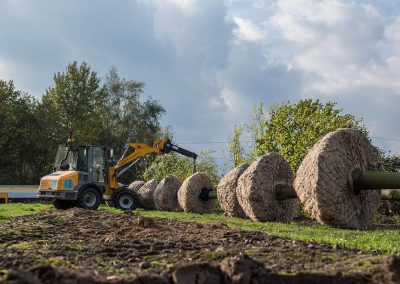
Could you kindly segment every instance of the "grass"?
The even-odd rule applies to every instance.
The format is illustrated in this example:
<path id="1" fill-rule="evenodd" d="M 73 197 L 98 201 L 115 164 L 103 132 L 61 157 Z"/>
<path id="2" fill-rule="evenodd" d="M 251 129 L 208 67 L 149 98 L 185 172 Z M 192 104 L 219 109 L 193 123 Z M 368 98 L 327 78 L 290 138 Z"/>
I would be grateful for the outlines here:
<path id="1" fill-rule="evenodd" d="M 351 249 L 355 249 L 382 254 L 400 253 L 400 230 L 375 230 L 363 231 L 338 229 L 323 225 L 294 222 L 290 224 L 286 224 L 271 222 L 262 223 L 238 218 L 226 217 L 220 214 L 215 213 L 209 214 L 193 214 L 181 212 L 147 211 L 140 209 L 136 211 L 143 216 L 152 217 L 174 219 L 179 221 L 204 223 L 209 224 L 224 224 L 231 228 L 252 231 L 259 231 L 264 233 L 270 235 L 310 242 L 325 243 L 333 246 L 338 245 Z M 13 204 L 0 204 L 0 222 L 5 221 L 18 216 L 35 214 L 46 209 L 51 208 L 51 205 L 43 204 L 34 204 L 17 203 Z M 104 210 L 118 214 L 122 213 L 118 209 L 101 206 L 99 210 Z M 392 219 L 395 223 L 399 224 L 400 219 L 398 216 Z"/>
<path id="2" fill-rule="evenodd" d="M 323 225 L 294 222 L 287 224 L 272 222 L 268 222 L 262 223 L 238 218 L 228 217 L 216 213 L 210 214 L 192 214 L 181 212 L 149 211 L 137 210 L 141 215 L 150 217 L 174 219 L 187 222 L 194 222 L 210 224 L 224 224 L 231 228 L 252 231 L 259 231 L 269 235 L 283 237 L 303 241 L 328 244 L 333 246 L 337 245 L 351 249 L 359 249 L 364 251 L 373 252 L 384 254 L 400 253 L 400 244 L 399 239 L 400 235 L 400 231 L 396 230 L 373 230 L 365 231 L 338 229 Z M 115 208 L 104 208 L 103 210 L 114 212 L 118 212 Z"/>
<path id="3" fill-rule="evenodd" d="M 36 214 L 42 211 L 43 210 L 50 208 L 51 206 L 50 204 L 30 203 L 10 203 L 6 204 L 0 204 L 0 222 L 4 222 L 11 219 L 16 217 L 21 216 Z"/>

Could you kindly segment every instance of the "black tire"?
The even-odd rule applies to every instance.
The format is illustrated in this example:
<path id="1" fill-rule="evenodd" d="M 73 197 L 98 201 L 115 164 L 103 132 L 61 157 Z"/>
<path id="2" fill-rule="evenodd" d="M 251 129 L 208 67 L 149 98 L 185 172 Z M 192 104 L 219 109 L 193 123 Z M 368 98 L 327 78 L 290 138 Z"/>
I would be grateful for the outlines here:
<path id="1" fill-rule="evenodd" d="M 61 210 L 66 210 L 76 206 L 75 202 L 71 200 L 54 200 L 53 205 L 56 209 Z"/>
<path id="2" fill-rule="evenodd" d="M 79 192 L 77 202 L 76 201 L 77 207 L 79 207 L 84 209 L 93 210 L 97 210 L 100 204 L 101 200 L 100 194 L 98 190 L 92 187 L 89 187 L 84 189 Z"/>
<path id="3" fill-rule="evenodd" d="M 122 210 L 123 211 L 128 211 L 135 210 L 139 205 L 138 197 L 135 192 L 127 188 L 119 188 L 115 193 L 113 197 L 113 201 L 114 207 Z"/>

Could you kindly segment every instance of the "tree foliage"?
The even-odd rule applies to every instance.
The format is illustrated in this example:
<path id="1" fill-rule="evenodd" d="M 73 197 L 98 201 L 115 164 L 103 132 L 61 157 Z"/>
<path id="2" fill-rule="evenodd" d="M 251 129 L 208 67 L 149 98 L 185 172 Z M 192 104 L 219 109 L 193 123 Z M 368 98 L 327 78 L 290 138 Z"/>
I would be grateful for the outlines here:
<path id="1" fill-rule="evenodd" d="M 399 172 L 400 170 L 400 156 L 388 153 L 381 152 L 383 161 L 384 168 L 386 171 Z"/>
<path id="2" fill-rule="evenodd" d="M 228 151 L 231 157 L 233 157 L 234 161 L 234 167 L 236 167 L 244 163 L 245 162 L 244 153 L 244 148 L 241 143 L 240 138 L 243 132 L 243 128 L 235 126 L 232 137 L 230 141 L 230 146 Z"/>
<path id="3" fill-rule="evenodd" d="M 342 109 L 336 108 L 336 104 L 332 102 L 324 104 L 317 100 L 306 99 L 302 100 L 297 103 L 284 103 L 275 105 L 271 107 L 265 116 L 262 103 L 259 107 L 254 109 L 253 122 L 248 128 L 255 145 L 251 152 L 250 159 L 273 151 L 282 154 L 289 162 L 293 170 L 297 170 L 298 167 L 311 147 L 326 134 L 340 128 L 356 128 L 368 133 L 360 120 L 349 114 L 342 114 Z"/>
<path id="4" fill-rule="evenodd" d="M 158 155 L 146 170 L 143 176 L 145 180 L 155 179 L 159 182 L 160 181 L 169 174 L 177 176 L 182 182 L 187 178 L 193 174 L 193 159 L 188 158 L 174 153 L 168 153 L 170 154 Z M 218 184 L 218 177 L 217 166 L 215 161 L 212 155 L 209 151 L 204 151 L 199 154 L 196 163 L 196 167 L 197 171 L 201 172 L 205 172 L 210 177 L 214 184 Z"/>
<path id="5" fill-rule="evenodd" d="M 145 84 L 142 82 L 120 78 L 116 68 L 112 67 L 106 75 L 105 84 L 105 88 L 107 96 L 107 103 L 104 109 L 104 120 L 107 131 L 104 139 L 104 143 L 116 149 L 116 154 L 121 154 L 125 144 L 133 141 L 151 144 L 159 137 L 161 129 L 159 120 L 162 114 L 165 113 L 165 109 L 155 100 L 151 98 L 142 101 L 141 98 Z"/>
<path id="6" fill-rule="evenodd" d="M 1 155 L 0 164 L 0 182 L 5 184 L 18 183 L 33 182 L 36 176 L 42 169 L 43 156 L 46 150 L 40 142 L 43 138 L 40 132 L 41 126 L 37 117 L 37 110 L 38 102 L 31 96 L 20 91 L 16 90 L 13 82 L 0 80 L 0 151 Z"/>
<path id="7" fill-rule="evenodd" d="M 57 133 L 59 138 L 65 141 L 69 137 L 73 138 L 77 143 L 85 143 L 94 144 L 99 143 L 100 134 L 104 131 L 102 117 L 107 99 L 107 94 L 104 86 L 102 86 L 100 79 L 94 71 L 91 71 L 90 67 L 84 62 L 79 65 L 76 61 L 68 65 L 64 72 L 57 72 L 54 76 L 54 85 L 47 89 L 42 100 L 43 107 L 49 111 L 56 123 L 54 131 Z"/>

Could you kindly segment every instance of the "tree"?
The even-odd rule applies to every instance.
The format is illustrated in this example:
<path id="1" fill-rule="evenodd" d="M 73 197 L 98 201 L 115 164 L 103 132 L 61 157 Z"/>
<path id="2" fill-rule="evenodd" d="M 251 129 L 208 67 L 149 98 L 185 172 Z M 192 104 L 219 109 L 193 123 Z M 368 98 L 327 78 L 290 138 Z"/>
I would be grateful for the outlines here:
<path id="1" fill-rule="evenodd" d="M 0 80 L 0 151 L 1 155 L 0 164 L 0 183 L 10 184 L 14 183 L 21 184 L 33 183 L 38 181 L 38 174 L 41 170 L 41 156 L 45 150 L 41 145 L 42 138 L 40 132 L 41 126 L 36 116 L 36 110 L 38 103 L 33 97 L 21 91 L 16 90 L 13 82 Z"/>
<path id="2" fill-rule="evenodd" d="M 187 178 L 193 174 L 193 160 L 189 158 L 173 153 L 168 153 L 170 154 L 158 155 L 146 170 L 143 176 L 144 180 L 156 179 L 159 182 L 169 174 L 177 176 L 182 182 Z M 218 181 L 217 164 L 209 151 L 204 151 L 199 154 L 197 159 L 196 164 L 197 171 L 201 172 L 205 172 L 211 179 L 215 185 L 219 182 Z"/>
<path id="3" fill-rule="evenodd" d="M 297 170 L 298 167 L 311 147 L 326 134 L 339 128 L 356 128 L 361 130 L 367 134 L 366 128 L 362 125 L 360 120 L 349 114 L 342 114 L 342 109 L 337 109 L 335 103 L 331 102 L 323 104 L 318 100 L 305 99 L 293 104 L 289 102 L 275 105 L 270 108 L 267 116 L 265 116 L 262 104 L 254 110 L 252 126 L 248 127 L 255 144 L 251 157 L 252 158 L 274 151 L 282 154 L 289 162 L 293 170 Z"/>
<path id="4" fill-rule="evenodd" d="M 234 162 L 234 167 L 236 167 L 244 163 L 245 162 L 244 153 L 244 149 L 242 145 L 241 146 L 240 138 L 243 132 L 243 128 L 235 126 L 234 130 L 233 135 L 230 141 L 230 147 L 228 151 L 229 155 L 233 156 Z"/>
<path id="5" fill-rule="evenodd" d="M 107 95 L 107 106 L 104 112 L 107 132 L 104 140 L 106 144 L 111 146 L 115 149 L 117 154 L 121 154 L 125 144 L 133 141 L 147 143 L 151 144 L 155 139 L 159 138 L 161 129 L 159 120 L 161 116 L 165 111 L 163 107 L 157 101 L 150 98 L 143 101 L 141 98 L 145 84 L 142 82 L 120 78 L 116 68 L 112 67 L 106 75 L 105 84 L 105 88 Z"/>
<path id="6" fill-rule="evenodd" d="M 87 63 L 83 62 L 80 66 L 76 61 L 68 65 L 64 72 L 59 72 L 54 75 L 54 85 L 46 90 L 42 100 L 42 110 L 46 112 L 47 116 L 44 120 L 52 120 L 53 132 L 60 142 L 65 142 L 67 137 L 71 137 L 77 143 L 86 143 L 95 144 L 100 142 L 99 139 L 105 131 L 103 119 L 103 112 L 106 106 L 107 98 L 105 87 L 101 85 L 100 79 L 95 72 L 91 70 Z"/>
<path id="7" fill-rule="evenodd" d="M 124 151 L 126 143 L 137 142 L 151 144 L 157 139 L 161 138 L 162 132 L 160 125 L 160 117 L 166 111 L 157 101 L 151 98 L 144 100 L 141 98 L 145 84 L 139 81 L 120 78 L 116 67 L 112 67 L 105 76 L 105 91 L 107 95 L 107 102 L 103 111 L 104 115 L 105 129 L 101 136 L 102 143 L 111 147 L 115 150 L 116 157 L 121 156 Z M 139 162 L 128 172 L 122 177 L 120 181 L 126 183 L 139 178 L 143 175 L 145 168 L 145 164 Z M 152 161 L 151 156 L 147 160 Z"/>
<path id="8" fill-rule="evenodd" d="M 386 171 L 399 172 L 400 170 L 400 156 L 388 153 L 381 152 L 384 168 Z"/>

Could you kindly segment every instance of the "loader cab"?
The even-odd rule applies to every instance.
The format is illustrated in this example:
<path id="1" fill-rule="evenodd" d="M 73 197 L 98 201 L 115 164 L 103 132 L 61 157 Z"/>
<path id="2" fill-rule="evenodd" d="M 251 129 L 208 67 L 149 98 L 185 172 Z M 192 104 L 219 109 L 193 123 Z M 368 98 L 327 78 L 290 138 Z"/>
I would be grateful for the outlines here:
<path id="1" fill-rule="evenodd" d="M 79 174 L 79 180 L 83 182 L 97 183 L 98 184 L 105 185 L 107 182 L 109 162 L 110 160 L 112 151 L 108 148 L 103 146 L 81 145 L 60 145 L 58 149 L 54 165 L 54 171 L 77 171 Z"/>

